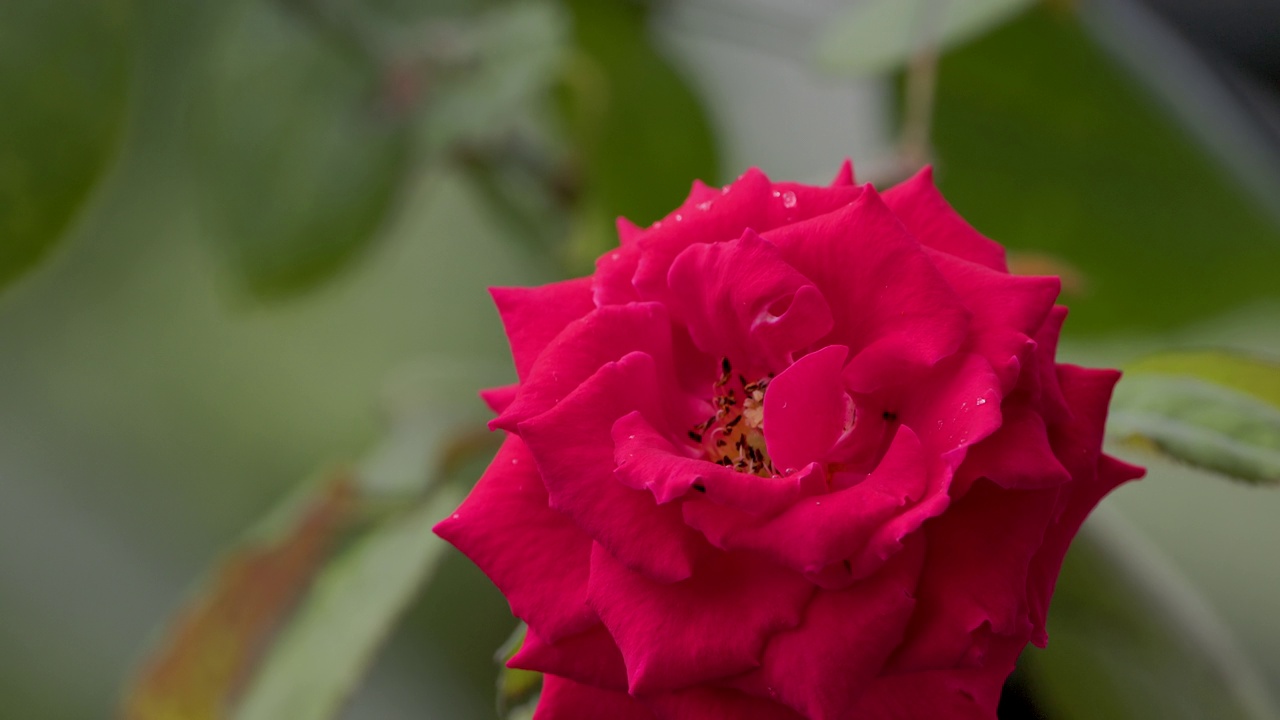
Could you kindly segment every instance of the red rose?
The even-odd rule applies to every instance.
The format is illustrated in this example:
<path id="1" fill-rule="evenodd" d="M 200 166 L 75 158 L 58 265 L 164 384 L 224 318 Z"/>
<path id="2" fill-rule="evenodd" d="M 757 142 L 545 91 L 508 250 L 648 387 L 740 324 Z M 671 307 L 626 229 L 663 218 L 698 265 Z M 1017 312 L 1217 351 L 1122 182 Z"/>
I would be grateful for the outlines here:
<path id="1" fill-rule="evenodd" d="M 1142 472 L 1102 454 L 1100 447 L 1115 372 L 1054 364 L 1055 347 L 1066 309 L 1054 306 L 1059 279 L 1008 275 L 1002 248 L 967 225 L 941 198 L 927 171 L 884 193 L 854 183 L 848 164 L 831 188 L 773 182 L 753 170 L 722 191 L 697 184 L 682 207 L 645 230 L 620 222 L 621 247 L 599 258 L 594 276 L 531 289 L 493 290 L 509 338 L 520 383 L 485 393 L 507 441 L 469 498 L 436 531 L 481 566 L 530 628 L 513 666 L 547 673 L 537 718 L 841 719 L 994 718 L 1000 689 L 1027 641 L 1044 645 L 1046 611 L 1065 550 L 1084 518 L 1105 493 Z"/>

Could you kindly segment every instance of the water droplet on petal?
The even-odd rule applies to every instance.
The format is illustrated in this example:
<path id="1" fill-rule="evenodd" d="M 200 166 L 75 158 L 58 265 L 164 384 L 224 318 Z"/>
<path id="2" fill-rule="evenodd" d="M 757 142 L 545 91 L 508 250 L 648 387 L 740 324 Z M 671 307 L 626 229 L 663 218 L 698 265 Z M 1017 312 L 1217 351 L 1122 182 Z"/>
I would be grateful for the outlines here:
<path id="1" fill-rule="evenodd" d="M 784 207 L 789 209 L 795 207 L 797 203 L 797 197 L 795 193 L 791 191 L 788 191 L 782 194 L 782 198 Z"/>
<path id="2" fill-rule="evenodd" d="M 777 198 L 781 197 L 781 192 L 779 191 L 775 190 L 771 193 L 773 197 Z"/>
<path id="3" fill-rule="evenodd" d="M 699 203 L 696 207 L 702 211 L 706 211 L 710 209 L 712 205 L 712 201 L 706 201 Z"/>
<path id="4" fill-rule="evenodd" d="M 976 401 L 976 405 L 981 406 L 981 405 L 985 405 L 987 401 L 985 398 L 978 398 Z"/>
<path id="5" fill-rule="evenodd" d="M 681 222 L 683 219 L 683 215 L 678 213 L 677 213 L 674 218 L 676 222 Z"/>

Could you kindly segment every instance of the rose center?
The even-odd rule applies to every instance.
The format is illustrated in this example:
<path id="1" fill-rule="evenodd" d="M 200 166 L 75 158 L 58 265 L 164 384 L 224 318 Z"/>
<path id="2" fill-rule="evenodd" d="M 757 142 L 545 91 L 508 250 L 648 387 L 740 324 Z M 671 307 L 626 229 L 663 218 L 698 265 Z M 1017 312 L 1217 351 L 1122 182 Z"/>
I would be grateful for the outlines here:
<path id="1" fill-rule="evenodd" d="M 750 383 L 743 375 L 735 375 L 727 358 L 721 361 L 721 374 L 713 386 L 712 401 L 715 413 L 688 433 L 690 438 L 700 445 L 709 460 L 738 471 L 765 477 L 773 477 L 777 473 L 767 453 L 763 423 L 763 398 L 773 374 Z"/>

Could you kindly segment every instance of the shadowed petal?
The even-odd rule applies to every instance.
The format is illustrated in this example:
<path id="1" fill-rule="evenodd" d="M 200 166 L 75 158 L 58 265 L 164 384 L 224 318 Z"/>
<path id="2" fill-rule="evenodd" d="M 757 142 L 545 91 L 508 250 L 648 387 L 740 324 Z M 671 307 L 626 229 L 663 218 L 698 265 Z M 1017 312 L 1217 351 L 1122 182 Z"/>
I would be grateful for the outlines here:
<path id="1" fill-rule="evenodd" d="M 813 592 L 813 586 L 799 575 L 756 555 L 740 553 L 708 554 L 690 579 L 671 584 L 658 583 L 631 571 L 600 546 L 593 548 L 588 598 L 615 639 L 626 663 L 630 692 L 639 695 L 669 691 L 708 682 L 757 667 L 765 643 L 773 633 L 798 625 L 804 608 Z"/>
<path id="2" fill-rule="evenodd" d="M 791 473 L 811 462 L 825 460 L 828 452 L 853 424 L 853 404 L 843 387 L 842 372 L 849 349 L 834 344 L 802 357 L 772 380 L 764 397 L 763 412 L 767 448 L 774 465 L 780 472 Z"/>
<path id="3" fill-rule="evenodd" d="M 543 682 L 542 692 L 532 720 L 586 720 L 596 718 L 612 720 L 655 720 L 655 715 L 642 704 L 623 692 L 602 689 L 578 683 L 552 675 L 545 675 Z"/>

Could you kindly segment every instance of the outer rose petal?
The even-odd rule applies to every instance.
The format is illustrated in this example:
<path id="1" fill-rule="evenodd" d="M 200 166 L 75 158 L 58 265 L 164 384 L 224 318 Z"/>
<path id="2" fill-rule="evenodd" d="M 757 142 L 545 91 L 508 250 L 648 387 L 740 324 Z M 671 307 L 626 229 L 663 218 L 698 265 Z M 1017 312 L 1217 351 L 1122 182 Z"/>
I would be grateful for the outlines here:
<path id="1" fill-rule="evenodd" d="M 519 389 L 519 384 L 514 384 L 481 390 L 479 394 L 483 402 L 496 414 L 500 414 L 514 401 Z"/>
<path id="2" fill-rule="evenodd" d="M 1032 625 L 1028 615 L 1027 594 L 1029 567 L 1043 540 L 1045 529 L 1057 510 L 1058 490 L 1008 491 L 989 483 L 978 483 L 970 493 L 927 527 L 929 550 L 918 593 L 919 607 L 903 646 L 893 661 L 892 671 L 944 669 L 986 663 L 988 636 L 978 631 L 988 627 L 992 633 L 1009 636 L 1024 644 L 1031 635 Z"/>
<path id="3" fill-rule="evenodd" d="M 749 230 L 738 239 L 721 243 L 692 245 L 675 258 L 667 275 L 668 289 L 662 301 L 687 329 L 697 347 L 716 358 L 727 357 L 742 371 L 755 375 L 786 367 L 794 352 L 807 347 L 832 329 L 831 312 L 820 292 L 802 275 L 786 265 L 775 248 Z"/>
<path id="4" fill-rule="evenodd" d="M 699 687 L 686 690 L 644 698 L 644 702 L 649 706 L 658 720 L 806 720 L 783 705 L 732 690 L 710 687 Z"/>
<path id="5" fill-rule="evenodd" d="M 598 624 L 585 632 L 563 638 L 554 644 L 546 643 L 531 627 L 520 649 L 507 663 L 508 667 L 550 674 L 596 687 L 626 693 L 627 685 L 626 670 L 619 650 L 605 627 Z"/>
<path id="6" fill-rule="evenodd" d="M 856 185 L 855 175 L 853 165 L 851 160 L 846 158 L 842 163 L 840 168 L 836 176 L 831 183 L 831 187 L 853 186 Z"/>
<path id="7" fill-rule="evenodd" d="M 664 389 L 650 356 L 636 352 L 608 364 L 549 411 L 519 425 L 518 431 L 528 444 L 547 489 L 551 507 L 562 512 L 629 567 L 661 581 L 672 582 L 689 577 L 694 561 L 706 543 L 683 523 L 678 506 L 656 504 L 648 492 L 627 488 L 612 478 L 615 462 L 610 429 L 619 417 L 638 409 L 649 419 L 662 413 L 659 403 Z"/>
<path id="8" fill-rule="evenodd" d="M 671 331 L 666 309 L 656 303 L 638 303 L 629 305 L 601 308 L 570 324 L 548 346 L 531 369 L 529 377 L 522 382 L 516 398 L 490 426 L 514 431 L 519 423 L 548 410 L 599 370 L 601 366 L 634 351 L 645 352 L 669 371 L 671 363 Z"/>
<path id="9" fill-rule="evenodd" d="M 566 517 L 548 508 L 546 493 L 531 455 L 520 437 L 509 436 L 472 492 L 455 513 L 434 527 L 435 532 L 463 552 L 483 570 L 508 599 L 513 612 L 541 635 L 553 640 L 582 631 L 598 622 L 586 599 L 591 539 Z"/>
<path id="10" fill-rule="evenodd" d="M 490 292 L 497 306 L 507 334 L 518 376 L 523 382 L 540 352 L 570 323 L 594 309 L 591 293 L 591 282 L 589 278 L 580 278 L 529 288 L 491 288 Z"/>
<path id="11" fill-rule="evenodd" d="M 612 691 L 581 684 L 553 675 L 544 676 L 542 692 L 532 720 L 585 720 L 599 718 L 613 720 L 655 720 L 655 716 L 642 704 L 623 692 Z"/>
<path id="12" fill-rule="evenodd" d="M 1004 247 L 975 231 L 948 203 L 934 185 L 931 167 L 925 167 L 912 178 L 884 192 L 884 200 L 909 230 L 927 246 L 1000 271 L 1007 272 Z"/>
<path id="13" fill-rule="evenodd" d="M 985 477 L 1007 489 L 1039 489 L 1058 486 L 1071 481 L 1071 475 L 1056 457 L 1050 444 L 1044 420 L 1023 400 L 1011 399 L 1002 406 L 1002 425 L 995 433 L 972 447 L 958 473 L 952 495 L 958 497 L 980 477 Z"/>
<path id="14" fill-rule="evenodd" d="M 778 247 L 789 264 L 811 279 L 823 292 L 832 310 L 835 329 L 823 342 L 848 346 L 854 355 L 847 376 L 851 389 L 866 393 L 899 376 L 903 364 L 930 366 L 958 349 L 964 339 L 969 317 L 959 300 L 929 260 L 918 242 L 911 237 L 873 190 L 867 188 L 856 202 L 830 213 L 766 233 L 764 237 Z"/>
<path id="15" fill-rule="evenodd" d="M 987 358 L 999 376 L 1005 394 L 1011 392 L 1019 377 L 1020 360 L 1033 345 L 1031 338 L 1044 323 L 1060 291 L 1061 281 L 1055 277 L 1033 277 L 1009 275 L 938 251 L 930 251 L 930 257 L 972 315 L 966 348 Z"/>
<path id="16" fill-rule="evenodd" d="M 629 570 L 598 544 L 592 554 L 589 600 L 616 641 L 626 662 L 630 692 L 641 696 L 689 687 L 756 668 L 767 638 L 778 631 L 798 625 L 813 588 L 804 578 L 759 556 L 741 553 L 709 554 L 690 579 L 672 584 L 657 583 Z"/>
<path id="17" fill-rule="evenodd" d="M 806 355 L 798 360 L 772 380 L 764 397 L 763 412 L 767 449 L 776 468 L 784 474 L 793 472 L 811 462 L 826 460 L 828 453 L 853 424 L 853 402 L 843 388 L 842 372 L 849 349 L 834 344 Z"/>
<path id="18" fill-rule="evenodd" d="M 761 669 L 735 679 L 734 687 L 784 702 L 811 720 L 840 720 L 853 717 L 853 709 L 866 686 L 880 673 L 885 663 L 901 641 L 916 602 L 913 596 L 924 554 L 923 540 L 914 542 L 874 576 L 845 590 L 816 593 L 799 628 L 774 635 L 766 649 Z"/>

